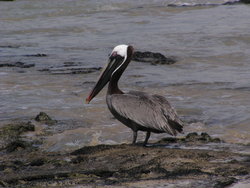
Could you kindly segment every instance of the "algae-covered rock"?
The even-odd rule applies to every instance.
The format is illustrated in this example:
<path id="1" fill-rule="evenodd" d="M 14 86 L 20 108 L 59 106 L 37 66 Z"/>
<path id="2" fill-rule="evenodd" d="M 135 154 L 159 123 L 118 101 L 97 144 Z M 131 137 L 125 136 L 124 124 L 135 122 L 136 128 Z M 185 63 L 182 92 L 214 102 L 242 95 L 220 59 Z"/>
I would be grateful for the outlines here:
<path id="1" fill-rule="evenodd" d="M 206 133 L 202 133 L 199 135 L 198 133 L 194 132 L 186 135 L 186 137 L 179 138 L 175 137 L 171 137 L 163 138 L 159 141 L 157 142 L 160 144 L 177 143 L 187 143 L 191 142 L 202 143 L 208 143 L 212 142 L 217 143 L 224 142 L 221 139 L 217 138 L 213 138 L 209 135 Z"/>
<path id="2" fill-rule="evenodd" d="M 19 135 L 24 132 L 30 131 L 34 131 L 35 130 L 35 126 L 29 121 L 27 122 L 21 122 L 11 123 L 6 125 L 1 128 L 0 133 L 1 134 L 14 135 Z"/>
<path id="3" fill-rule="evenodd" d="M 46 162 L 44 158 L 37 158 L 33 160 L 28 164 L 31 166 L 43 166 L 41 165 L 45 164 L 45 162 Z"/>
<path id="4" fill-rule="evenodd" d="M 5 149 L 6 149 L 7 152 L 11 152 L 21 149 L 26 149 L 27 147 L 31 147 L 31 144 L 28 142 L 22 140 L 16 139 L 16 140 L 8 144 Z"/>
<path id="5" fill-rule="evenodd" d="M 0 130 L 0 150 L 7 149 L 7 151 L 13 151 L 19 147 L 24 148 L 28 145 L 25 142 L 20 140 L 21 139 L 20 136 L 22 133 L 35 130 L 35 126 L 29 121 L 30 122 L 17 122 L 8 124 L 3 126 Z"/>
<path id="6" fill-rule="evenodd" d="M 48 55 L 41 53 L 37 53 L 39 54 L 33 54 L 25 55 L 23 56 L 30 57 L 46 57 Z"/>
<path id="7" fill-rule="evenodd" d="M 66 187 L 74 185 L 77 186 L 103 186 L 107 185 L 111 187 L 126 186 L 130 183 L 140 182 L 143 184 L 150 180 L 152 182 L 160 180 L 167 187 L 171 182 L 175 182 L 176 187 L 223 187 L 228 186 L 237 181 L 240 176 L 250 175 L 250 166 L 249 162 L 240 160 L 245 155 L 233 153 L 228 151 L 219 151 L 192 149 L 173 149 L 161 147 L 145 147 L 133 145 L 121 144 L 123 145 L 106 145 L 90 146 L 84 147 L 70 154 L 48 153 L 40 151 L 23 153 L 19 155 L 10 154 L 4 158 L 4 156 L 0 157 L 1 161 L 4 161 L 0 175 L 0 181 L 4 184 L 14 188 L 18 183 L 23 182 L 23 187 L 31 186 L 32 187 L 45 187 L 49 185 Z M 180 183 L 184 181 L 188 183 L 184 186 Z"/>
<path id="8" fill-rule="evenodd" d="M 199 136 L 198 133 L 194 132 L 195 133 L 189 133 L 186 137 L 185 141 L 201 141 L 208 142 L 221 141 L 217 139 L 214 139 L 209 135 L 206 133 L 201 133 Z"/>
<path id="9" fill-rule="evenodd" d="M 63 66 L 55 67 L 51 67 L 39 70 L 39 71 L 43 72 L 47 72 L 51 74 L 86 74 L 96 72 L 101 70 L 101 67 L 90 67 L 82 66 L 81 63 L 77 62 L 65 62 Z"/>
<path id="10" fill-rule="evenodd" d="M 51 125 L 55 125 L 53 124 L 57 123 L 57 121 L 52 119 L 51 117 L 44 112 L 40 112 L 35 118 L 36 121 L 39 122 L 46 123 L 44 124 Z"/>
<path id="11" fill-rule="evenodd" d="M 18 148 L 13 152 L 0 155 L 0 186 L 13 187 L 49 187 L 53 185 L 55 187 L 67 187 L 76 186 L 82 187 L 86 186 L 95 187 L 103 187 L 107 186 L 111 188 L 120 187 L 157 187 L 161 186 L 170 187 L 224 187 L 229 186 L 242 179 L 249 177 L 250 171 L 249 155 L 245 153 L 241 154 L 222 148 L 221 150 L 197 149 L 197 143 L 205 145 L 214 139 L 206 133 L 190 133 L 186 137 L 177 139 L 172 137 L 165 139 L 165 143 L 175 145 L 178 141 L 180 144 L 189 143 L 189 149 L 171 148 L 156 143 L 146 147 L 139 145 L 130 145 L 126 144 L 114 145 L 107 145 L 87 146 L 70 153 L 47 152 L 43 150 L 30 151 L 28 150 L 18 150 L 23 145 L 17 144 Z"/>
<path id="12" fill-rule="evenodd" d="M 135 52 L 134 52 L 132 60 L 142 62 L 147 62 L 153 64 L 151 65 L 162 64 L 171 64 L 176 63 L 176 59 L 172 57 L 166 57 L 163 55 L 159 53 L 149 52 L 143 52 L 137 51 Z"/>
<path id="13" fill-rule="evenodd" d="M 213 138 L 209 135 L 208 134 L 203 132 L 203 134 L 202 132 L 199 136 L 197 133 L 189 133 L 186 137 L 185 141 L 196 141 L 211 142 L 220 142 L 222 141 L 218 138 Z"/>
<path id="14" fill-rule="evenodd" d="M 13 62 L 15 63 L 11 62 L 6 62 L 0 63 L 0 67 L 13 67 L 26 68 L 30 68 L 35 66 L 35 64 L 29 64 L 18 61 L 19 62 Z"/>

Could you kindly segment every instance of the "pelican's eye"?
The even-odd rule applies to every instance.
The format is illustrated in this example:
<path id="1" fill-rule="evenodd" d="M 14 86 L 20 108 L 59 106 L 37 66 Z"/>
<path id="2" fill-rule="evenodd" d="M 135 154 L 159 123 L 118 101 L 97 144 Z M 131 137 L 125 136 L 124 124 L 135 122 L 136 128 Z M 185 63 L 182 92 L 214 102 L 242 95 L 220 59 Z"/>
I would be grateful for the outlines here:
<path id="1" fill-rule="evenodd" d="M 111 62 L 112 61 L 114 60 L 118 62 L 123 61 L 124 57 L 123 57 L 120 55 L 116 52 L 116 51 L 112 53 L 109 58 L 110 58 Z"/>
<path id="2" fill-rule="evenodd" d="M 112 57 L 116 57 L 118 55 L 116 51 L 115 51 L 109 56 Z"/>

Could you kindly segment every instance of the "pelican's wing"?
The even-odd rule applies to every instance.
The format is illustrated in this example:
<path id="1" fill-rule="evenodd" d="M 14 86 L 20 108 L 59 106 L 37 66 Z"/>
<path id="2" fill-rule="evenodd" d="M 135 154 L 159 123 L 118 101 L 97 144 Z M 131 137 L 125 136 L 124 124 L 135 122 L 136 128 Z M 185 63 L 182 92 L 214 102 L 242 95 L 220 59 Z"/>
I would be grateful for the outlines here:
<path id="1" fill-rule="evenodd" d="M 182 133 L 182 123 L 177 116 L 175 111 L 164 97 L 156 95 L 149 95 L 145 93 L 141 92 L 133 92 L 135 91 L 124 94 L 115 94 L 111 95 L 111 105 L 114 110 L 122 116 L 133 121 L 138 124 L 144 127 L 161 131 L 166 132 L 172 135 L 176 135 L 177 131 Z"/>
<path id="2" fill-rule="evenodd" d="M 183 131 L 182 126 L 183 128 L 184 124 L 177 115 L 177 113 L 174 108 L 172 108 L 170 104 L 166 99 L 165 97 L 158 95 L 153 95 L 153 96 L 158 103 L 162 108 L 164 112 L 164 115 L 167 116 L 167 117 L 169 124 L 173 125 L 176 129 L 178 132 L 182 133 Z"/>

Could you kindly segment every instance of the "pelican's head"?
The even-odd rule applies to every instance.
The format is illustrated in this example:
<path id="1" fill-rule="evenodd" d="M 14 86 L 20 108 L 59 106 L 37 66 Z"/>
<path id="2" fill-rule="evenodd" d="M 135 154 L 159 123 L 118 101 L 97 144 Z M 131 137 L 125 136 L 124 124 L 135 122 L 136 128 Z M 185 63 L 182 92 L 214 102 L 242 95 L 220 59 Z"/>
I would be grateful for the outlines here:
<path id="1" fill-rule="evenodd" d="M 110 55 L 112 56 L 113 54 L 113 56 L 116 55 L 120 55 L 122 57 L 126 57 L 127 55 L 127 53 L 128 45 L 122 44 L 120 45 L 119 45 L 115 47 L 114 48 L 111 53 Z"/>
<path id="2" fill-rule="evenodd" d="M 104 67 L 95 85 L 91 91 L 89 95 L 86 99 L 86 103 L 89 103 L 102 89 L 109 81 L 113 73 L 118 69 L 119 69 L 122 64 L 128 59 L 128 55 L 131 56 L 132 56 L 133 50 L 133 48 L 134 47 L 123 44 L 115 47 L 112 51 L 109 57 L 107 65 Z"/>

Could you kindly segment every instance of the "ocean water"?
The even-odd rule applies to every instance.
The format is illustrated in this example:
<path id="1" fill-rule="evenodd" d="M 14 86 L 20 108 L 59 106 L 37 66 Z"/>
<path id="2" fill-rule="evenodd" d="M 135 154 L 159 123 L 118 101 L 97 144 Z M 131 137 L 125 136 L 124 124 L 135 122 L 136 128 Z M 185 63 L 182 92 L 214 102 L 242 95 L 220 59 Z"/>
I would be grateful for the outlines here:
<path id="1" fill-rule="evenodd" d="M 60 121 L 56 126 L 47 128 L 54 134 L 47 139 L 45 147 L 51 150 L 62 150 L 66 148 L 76 148 L 81 146 L 104 143 L 108 144 L 128 142 L 133 138 L 130 130 L 112 117 L 105 103 L 105 88 L 88 106 L 84 101 L 100 72 L 95 72 L 87 74 L 54 74 L 50 72 L 40 70 L 65 68 L 65 65 L 71 65 L 75 67 L 100 67 L 104 65 L 113 47 L 119 44 L 132 44 L 136 50 L 145 51 L 159 52 L 167 56 L 174 56 L 179 61 L 172 65 L 153 65 L 137 62 L 131 62 L 120 81 L 120 88 L 125 91 L 136 90 L 160 94 L 166 97 L 177 110 L 182 119 L 188 123 L 185 132 L 207 132 L 213 136 L 217 136 L 229 142 L 246 144 L 250 142 L 250 32 L 250 6 L 238 3 L 227 5 L 225 3 L 237 1 L 209 0 L 169 0 L 141 1 L 123 0 L 119 1 L 109 0 L 98 1 L 94 0 L 42 0 L 19 0 L 12 2 L 0 2 L 0 64 L 20 62 L 27 64 L 35 64 L 30 68 L 8 67 L 0 67 L 0 120 L 1 124 L 5 123 L 14 119 L 31 119 L 41 111 L 47 112 L 50 116 Z M 151 141 L 167 136 L 166 134 L 156 135 L 152 135 Z M 140 134 L 139 139 L 143 139 L 144 135 Z M 47 54 L 42 56 L 36 54 Z"/>

